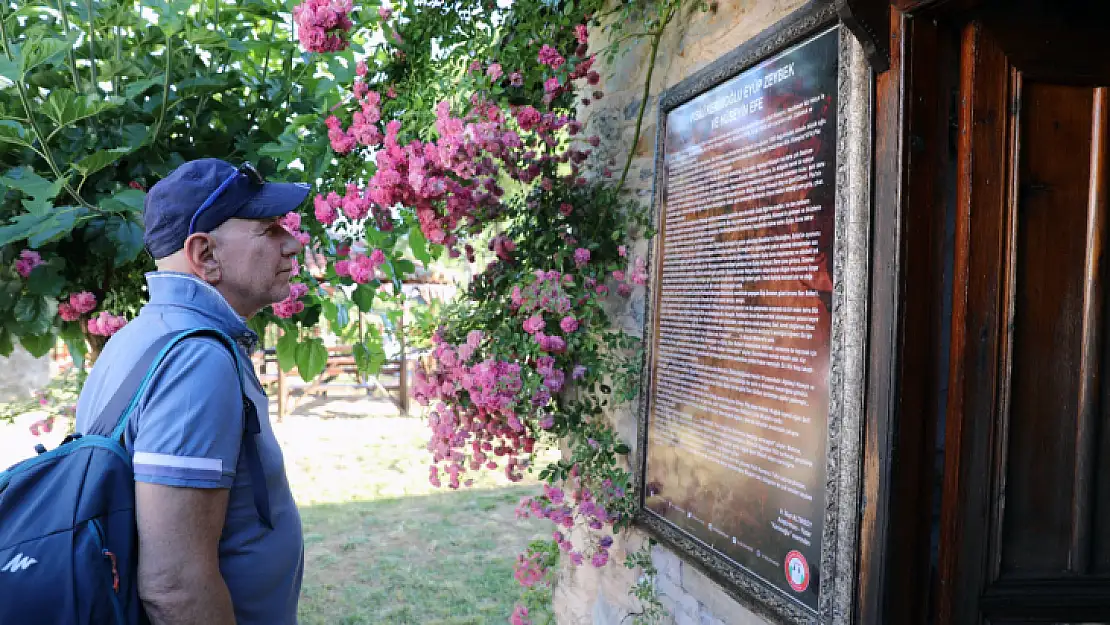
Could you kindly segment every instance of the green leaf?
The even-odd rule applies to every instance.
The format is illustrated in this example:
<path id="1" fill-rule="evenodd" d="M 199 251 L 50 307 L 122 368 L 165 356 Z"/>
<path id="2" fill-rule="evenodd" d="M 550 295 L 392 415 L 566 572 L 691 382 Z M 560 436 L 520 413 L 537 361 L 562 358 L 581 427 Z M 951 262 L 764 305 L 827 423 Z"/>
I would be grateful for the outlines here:
<path id="1" fill-rule="evenodd" d="M 0 283 L 0 311 L 10 311 L 18 300 L 22 291 L 22 283 L 18 281 Z"/>
<path id="2" fill-rule="evenodd" d="M 290 372 L 296 365 L 296 356 L 299 343 L 297 333 L 293 331 L 286 331 L 278 340 L 276 346 L 276 350 L 279 366 L 283 372 Z"/>
<path id="3" fill-rule="evenodd" d="M 60 39 L 51 37 L 45 38 L 34 38 L 23 45 L 21 57 L 21 72 L 25 73 L 44 63 L 51 61 L 57 62 L 65 51 L 72 48 L 75 40 Z"/>
<path id="4" fill-rule="evenodd" d="M 87 342 L 83 336 L 79 338 L 63 338 L 75 366 L 79 369 L 83 369 L 86 355 L 87 355 Z"/>
<path id="5" fill-rule="evenodd" d="M 20 337 L 20 343 L 33 357 L 38 358 L 44 356 L 56 345 L 57 337 L 51 333 L 37 335 L 25 335 Z"/>
<path id="6" fill-rule="evenodd" d="M 14 346 L 11 333 L 6 329 L 0 329 L 0 356 L 7 357 L 11 355 L 14 349 Z"/>
<path id="7" fill-rule="evenodd" d="M 80 207 L 60 207 L 44 221 L 27 238 L 29 245 L 33 248 L 37 248 L 65 237 L 74 229 L 78 222 L 78 218 L 87 215 L 88 210 Z"/>
<path id="8" fill-rule="evenodd" d="M 367 313 L 371 311 L 376 292 L 375 289 L 367 284 L 360 284 L 355 290 L 352 296 L 352 300 L 361 311 Z"/>
<path id="9" fill-rule="evenodd" d="M 135 259 L 143 248 L 143 228 L 129 219 L 120 219 L 117 227 L 108 229 L 109 238 L 117 245 L 113 262 L 118 268 Z"/>
<path id="10" fill-rule="evenodd" d="M 323 372 L 326 366 L 328 355 L 327 349 L 321 338 L 313 338 L 299 344 L 297 348 L 296 362 L 299 373 L 302 379 L 307 382 L 313 380 Z"/>
<path id="11" fill-rule="evenodd" d="M 61 182 L 52 182 L 40 176 L 29 166 L 10 169 L 4 176 L 0 177 L 0 184 L 16 189 L 33 199 L 32 201 L 24 200 L 24 207 L 30 211 L 47 209 L 62 187 Z"/>
<path id="12" fill-rule="evenodd" d="M 106 211 L 138 215 L 142 213 L 146 196 L 145 192 L 135 189 L 128 188 L 115 194 L 110 198 L 105 199 L 100 202 L 100 208 Z"/>
<path id="13" fill-rule="evenodd" d="M 354 346 L 353 351 L 357 367 L 360 372 L 367 375 L 377 375 L 385 361 L 385 354 L 381 345 L 376 343 L 372 343 L 368 345 L 363 343 L 359 343 Z"/>
<path id="14" fill-rule="evenodd" d="M 332 330 L 339 330 L 346 327 L 349 323 L 349 315 L 347 306 L 343 303 L 328 299 L 325 299 L 321 301 L 323 307 L 325 316 L 327 319 Z"/>
<path id="15" fill-rule="evenodd" d="M 62 207 L 51 213 L 28 213 L 15 216 L 9 224 L 0 228 L 0 247 L 16 241 L 26 239 L 32 248 L 37 248 L 47 243 L 61 238 L 71 232 L 76 224 L 79 217 L 83 217 L 88 213 L 86 209 L 75 207 Z"/>
<path id="16" fill-rule="evenodd" d="M 131 148 L 116 148 L 112 149 L 98 151 L 83 158 L 73 165 L 82 175 L 86 177 L 116 162 L 123 156 L 131 152 Z"/>
<path id="17" fill-rule="evenodd" d="M 56 297 L 60 296 L 65 280 L 60 271 L 60 267 L 52 264 L 43 264 L 36 267 L 31 273 L 29 277 L 27 286 L 28 292 L 34 295 L 39 295 L 52 297 Z"/>
<path id="18" fill-rule="evenodd" d="M 395 267 L 396 277 L 401 278 L 406 275 L 414 274 L 416 269 L 414 262 L 404 259 L 402 259 L 395 262 Z"/>
<path id="19" fill-rule="evenodd" d="M 0 120 L 0 143 L 9 143 L 29 147 L 33 146 L 31 141 L 26 138 L 26 131 L 21 124 L 13 120 Z"/>
<path id="20" fill-rule="evenodd" d="M 14 86 L 18 81 L 22 80 L 22 72 L 18 62 L 9 60 L 0 56 L 0 76 L 8 81 L 4 84 L 0 85 L 0 89 L 2 89 Z M 9 342 L 10 345 L 10 337 Z"/>
<path id="21" fill-rule="evenodd" d="M 90 95 L 79 95 L 68 89 L 59 89 L 51 92 L 41 107 L 42 111 L 59 126 L 65 126 L 96 115 L 104 111 L 118 106 L 120 99 L 116 98 L 101 99 Z"/>
<path id="22" fill-rule="evenodd" d="M 15 320 L 19 323 L 26 334 L 46 334 L 52 325 L 54 313 L 50 305 L 50 300 L 42 296 L 31 296 L 20 299 L 16 304 L 14 312 Z"/>
<path id="23" fill-rule="evenodd" d="M 409 232 L 409 244 L 415 258 L 427 266 L 432 260 L 427 247 L 427 240 L 420 229 L 419 225 L 414 225 Z"/>
<path id="24" fill-rule="evenodd" d="M 615 453 L 619 454 L 626 455 L 631 451 L 628 445 L 622 443 L 618 443 L 614 448 Z"/>

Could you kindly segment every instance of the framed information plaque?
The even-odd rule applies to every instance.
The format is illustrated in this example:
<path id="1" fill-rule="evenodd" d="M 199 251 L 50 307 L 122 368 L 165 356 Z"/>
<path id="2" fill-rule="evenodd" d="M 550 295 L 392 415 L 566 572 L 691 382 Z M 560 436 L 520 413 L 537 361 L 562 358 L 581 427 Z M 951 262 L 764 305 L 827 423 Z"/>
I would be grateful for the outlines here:
<path id="1" fill-rule="evenodd" d="M 845 345 L 842 324 L 834 329 L 841 269 L 848 246 L 837 238 L 852 233 L 838 213 L 845 201 L 843 116 L 845 83 L 842 65 L 846 33 L 836 24 L 816 29 L 733 75 L 673 106 L 662 105 L 657 160 L 657 235 L 647 341 L 650 346 L 641 418 L 638 473 L 643 522 L 727 584 L 765 613 L 786 622 L 809 622 L 821 612 L 829 575 L 837 573 L 830 543 L 836 542 L 838 475 L 830 474 L 830 448 L 839 456 L 843 423 L 830 430 L 837 381 L 832 366 Z"/>

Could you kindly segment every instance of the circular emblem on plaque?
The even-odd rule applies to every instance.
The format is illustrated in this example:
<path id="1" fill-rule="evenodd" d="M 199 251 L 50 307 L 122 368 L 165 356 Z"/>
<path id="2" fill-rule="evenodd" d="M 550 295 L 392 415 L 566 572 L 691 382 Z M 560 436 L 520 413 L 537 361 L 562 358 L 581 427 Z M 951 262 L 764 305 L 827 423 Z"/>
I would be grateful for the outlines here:
<path id="1" fill-rule="evenodd" d="M 804 556 L 799 551 L 792 551 L 786 555 L 785 564 L 785 571 L 787 580 L 792 589 L 798 592 L 803 592 L 808 588 L 810 575 L 808 564 Z"/>

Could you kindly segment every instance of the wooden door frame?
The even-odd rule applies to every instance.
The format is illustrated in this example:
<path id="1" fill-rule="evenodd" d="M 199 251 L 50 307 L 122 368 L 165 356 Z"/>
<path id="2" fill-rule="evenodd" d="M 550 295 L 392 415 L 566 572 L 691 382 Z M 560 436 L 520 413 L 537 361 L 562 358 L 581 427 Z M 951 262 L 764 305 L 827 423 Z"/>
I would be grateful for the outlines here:
<path id="1" fill-rule="evenodd" d="M 939 343 L 945 318 L 939 302 L 944 284 L 944 197 L 946 171 L 952 166 L 947 154 L 949 84 L 940 68 L 957 60 L 965 66 L 979 54 L 1002 54 L 1001 48 L 985 49 L 982 38 L 973 35 L 960 49 L 949 43 L 949 35 L 974 17 L 998 17 L 998 9 L 985 0 L 893 0 L 890 15 L 890 69 L 876 76 L 872 284 L 859 579 L 855 623 L 923 624 L 928 599 L 934 439 L 942 398 L 948 347 Z M 990 463 L 974 453 L 985 444 L 997 444 L 991 424 L 964 422 L 962 416 L 983 409 L 993 415 L 992 406 L 964 406 L 962 389 L 993 377 L 973 369 L 983 359 L 998 363 L 999 333 L 986 330 L 999 319 L 967 318 L 971 303 L 1002 300 L 1001 281 L 968 274 L 969 261 L 1001 269 L 1007 247 L 1006 228 L 980 228 L 977 220 L 988 220 L 989 214 L 970 212 L 971 203 L 985 198 L 957 197 L 957 235 L 953 275 L 952 354 L 963 354 L 948 363 L 949 386 L 944 497 L 949 502 L 941 521 L 945 536 L 956 542 L 942 554 L 939 574 L 943 584 L 937 591 L 947 606 L 983 588 L 983 568 L 966 566 L 985 557 L 985 533 L 965 533 L 986 514 L 982 508 L 959 510 L 953 505 L 961 495 L 989 485 Z M 1101 41 L 1091 28 L 1084 27 L 1049 59 L 1019 58 L 1026 76 L 1052 71 L 1054 77 L 1081 84 L 1110 78 L 1110 55 L 1081 56 Z M 977 85 L 997 88 L 986 116 L 997 124 L 963 124 L 977 129 L 959 140 L 976 142 L 982 153 L 1006 153 L 1010 103 L 998 95 L 998 85 L 1007 86 L 1010 76 L 964 75 L 961 98 Z M 1003 164 L 960 162 L 958 175 L 994 179 L 992 204 L 1002 211 L 1008 187 Z M 1022 0 L 1050 30 L 1059 28 L 1059 20 L 1032 0 Z M 1092 598 L 1078 587 L 1060 598 L 1073 604 Z M 984 600 L 1003 604 L 1024 592 L 1016 589 Z M 959 616 L 946 607 L 935 623 L 946 623 Z M 1069 57 L 1080 59 L 1073 66 L 1059 65 Z M 945 49 L 953 49 L 958 59 L 945 59 Z"/>

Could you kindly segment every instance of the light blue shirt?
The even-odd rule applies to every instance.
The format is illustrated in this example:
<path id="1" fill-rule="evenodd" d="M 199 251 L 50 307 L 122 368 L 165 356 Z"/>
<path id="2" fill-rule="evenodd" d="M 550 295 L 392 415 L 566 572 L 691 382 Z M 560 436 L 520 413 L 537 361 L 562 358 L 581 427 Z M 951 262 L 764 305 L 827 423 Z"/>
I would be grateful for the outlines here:
<path id="1" fill-rule="evenodd" d="M 241 387 L 231 352 L 216 339 L 201 337 L 186 340 L 174 347 L 155 372 L 130 421 L 125 442 L 133 460 L 136 481 L 180 487 L 230 489 L 228 509 L 219 545 L 220 569 L 231 596 L 238 625 L 294 625 L 303 573 L 303 537 L 300 517 L 288 485 L 282 453 L 269 422 L 268 400 L 248 360 L 258 338 L 215 288 L 190 275 L 157 271 L 147 275 L 150 300 L 137 317 L 110 339 L 88 377 L 77 406 L 77 432 L 86 432 L 140 357 L 157 338 L 172 332 L 203 327 L 219 329 L 239 343 L 241 368 L 244 373 Z M 273 530 L 263 525 L 255 509 L 250 475 L 242 449 L 243 426 L 242 393 L 243 388 L 257 407 L 262 432 L 255 437 L 266 478 Z"/>

